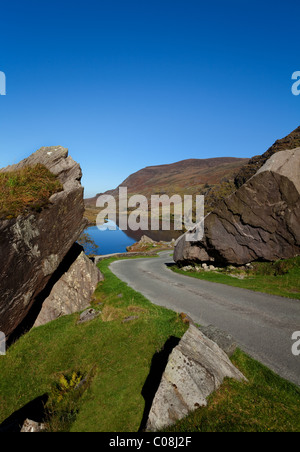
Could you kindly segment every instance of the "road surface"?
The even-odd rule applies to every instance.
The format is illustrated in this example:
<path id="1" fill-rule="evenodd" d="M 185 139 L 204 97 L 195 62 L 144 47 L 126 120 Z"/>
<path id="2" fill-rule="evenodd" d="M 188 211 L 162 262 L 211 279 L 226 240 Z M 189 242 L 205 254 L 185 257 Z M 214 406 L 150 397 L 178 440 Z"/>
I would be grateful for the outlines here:
<path id="1" fill-rule="evenodd" d="M 168 251 L 160 254 L 160 258 L 148 259 L 138 259 L 117 261 L 111 264 L 110 268 L 115 275 L 155 304 L 169 308 L 177 312 L 183 312 L 187 314 L 197 323 L 206 326 L 211 324 L 232 334 L 242 349 L 251 356 L 267 366 L 281 376 L 300 386 L 300 356 L 294 356 L 292 352 L 293 341 L 292 336 L 295 331 L 300 331 L 300 301 L 260 293 L 247 290 L 209 282 L 174 273 L 166 265 L 174 262 Z"/>

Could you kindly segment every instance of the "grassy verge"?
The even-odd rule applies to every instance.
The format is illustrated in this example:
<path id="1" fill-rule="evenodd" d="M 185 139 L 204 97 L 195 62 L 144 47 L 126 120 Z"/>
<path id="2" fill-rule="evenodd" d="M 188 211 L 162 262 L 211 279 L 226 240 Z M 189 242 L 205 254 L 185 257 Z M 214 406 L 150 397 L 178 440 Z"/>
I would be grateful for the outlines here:
<path id="1" fill-rule="evenodd" d="M 206 271 L 196 268 L 191 271 L 185 271 L 176 266 L 172 266 L 172 270 L 177 273 L 204 280 L 252 290 L 295 299 L 300 299 L 300 256 L 292 259 L 282 260 L 272 263 L 256 263 L 249 269 L 245 268 L 239 269 L 240 268 L 232 269 L 230 267 L 216 271 Z"/>
<path id="2" fill-rule="evenodd" d="M 219 390 L 209 398 L 208 406 L 197 410 L 171 428 L 167 429 L 168 432 L 292 432 L 300 432 L 300 389 L 294 385 L 282 379 L 267 368 L 246 355 L 238 349 L 232 359 L 233 363 L 238 367 L 249 380 L 247 384 L 228 379 L 223 384 Z"/>
<path id="3" fill-rule="evenodd" d="M 53 419 L 50 423 L 50 429 L 56 431 L 110 431 L 121 432 L 138 430 L 142 419 L 145 403 L 142 393 L 142 389 L 150 371 L 151 363 L 154 354 L 162 349 L 167 340 L 172 336 L 180 338 L 187 328 L 176 313 L 154 305 L 116 278 L 107 268 L 112 260 L 106 260 L 100 263 L 101 270 L 105 276 L 105 281 L 100 283 L 93 300 L 93 306 L 103 314 L 93 321 L 77 326 L 78 314 L 64 317 L 48 324 L 32 330 L 10 348 L 6 356 L 0 356 L 0 423 L 13 413 L 34 399 L 46 393 L 49 395 L 48 407 Z M 87 388 L 79 399 L 70 386 L 73 377 L 91 375 Z M 129 317 L 139 317 L 133 320 L 122 322 Z M 63 385 L 64 380 L 67 382 L 66 392 Z M 59 400 L 61 394 L 63 399 Z"/>
<path id="4" fill-rule="evenodd" d="M 153 356 L 162 349 L 167 340 L 172 336 L 179 338 L 183 335 L 187 327 L 176 313 L 152 304 L 141 295 L 116 278 L 108 268 L 113 259 L 103 261 L 98 265 L 105 276 L 105 281 L 99 284 L 93 300 L 93 307 L 101 311 L 101 315 L 91 322 L 77 325 L 79 314 L 63 317 L 46 325 L 33 329 L 10 348 L 6 356 L 0 356 L 0 423 L 14 412 L 43 394 L 48 394 L 49 398 L 46 406 L 48 427 L 49 431 L 96 432 L 138 432 L 144 411 L 145 401 L 142 394 L 144 385 L 149 374 Z M 211 397 L 207 408 L 201 408 L 171 429 L 176 432 L 205 431 L 300 431 L 300 389 L 285 381 L 238 350 L 232 360 L 249 380 L 248 384 L 227 380 L 216 394 Z M 83 382 L 80 391 L 75 388 Z"/>
<path id="5" fill-rule="evenodd" d="M 51 196 L 55 193 L 62 190 L 62 186 L 55 176 L 47 168 L 40 164 L 30 167 L 26 167 L 20 170 L 4 173 L 0 173 L 0 219 L 14 218 L 28 210 L 37 211 L 47 205 Z"/>

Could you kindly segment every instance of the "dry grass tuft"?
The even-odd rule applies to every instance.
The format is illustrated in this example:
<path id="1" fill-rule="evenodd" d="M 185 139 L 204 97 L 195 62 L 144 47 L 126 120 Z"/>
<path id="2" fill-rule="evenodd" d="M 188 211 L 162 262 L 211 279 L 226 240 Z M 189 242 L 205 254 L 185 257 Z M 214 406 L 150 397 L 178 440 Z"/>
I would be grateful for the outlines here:
<path id="1" fill-rule="evenodd" d="M 20 215 L 30 211 L 39 211 L 49 203 L 49 198 L 55 193 L 62 191 L 63 187 L 59 180 L 43 165 L 38 164 L 32 167 L 26 167 L 16 171 L 0 173 L 0 219 L 8 219 L 15 218 Z"/>

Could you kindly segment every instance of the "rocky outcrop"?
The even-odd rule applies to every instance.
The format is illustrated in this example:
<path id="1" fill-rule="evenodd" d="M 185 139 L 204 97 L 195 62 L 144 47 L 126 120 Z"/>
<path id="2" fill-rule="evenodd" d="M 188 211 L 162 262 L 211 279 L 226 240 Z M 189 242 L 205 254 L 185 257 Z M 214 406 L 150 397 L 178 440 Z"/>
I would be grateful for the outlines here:
<path id="1" fill-rule="evenodd" d="M 220 349 L 218 345 L 202 334 L 195 326 L 191 325 L 181 340 L 178 346 L 174 348 L 170 356 L 158 390 L 154 398 L 152 406 L 149 414 L 146 430 L 151 431 L 155 431 L 163 429 L 173 424 L 177 421 L 185 417 L 191 412 L 202 406 L 207 406 L 207 399 L 214 391 L 218 389 L 226 377 L 233 378 L 239 381 L 247 381 L 241 373 L 231 362 L 226 354 Z"/>
<path id="2" fill-rule="evenodd" d="M 236 188 L 239 188 L 251 178 L 275 153 L 282 151 L 291 150 L 300 147 L 300 127 L 297 128 L 287 136 L 281 139 L 276 141 L 264 154 L 260 156 L 256 156 L 249 160 L 249 162 L 240 169 L 235 178 L 235 184 Z"/>
<path id="3" fill-rule="evenodd" d="M 237 348 L 237 344 L 236 340 L 232 337 L 232 335 L 225 331 L 221 330 L 215 326 L 213 325 L 209 325 L 205 327 L 199 327 L 199 330 L 207 337 L 214 342 L 225 352 L 228 357 L 231 357 L 235 352 Z"/>
<path id="4" fill-rule="evenodd" d="M 86 222 L 83 217 L 84 212 L 83 189 L 80 182 L 82 174 L 79 164 L 69 157 L 67 149 L 60 147 L 52 147 L 48 148 L 42 148 L 20 163 L 1 170 L 2 173 L 16 170 L 39 163 L 47 167 L 60 181 L 63 185 L 63 190 L 55 194 L 50 198 L 49 203 L 40 213 L 34 212 L 17 218 L 6 220 L 0 222 L 0 277 L 1 281 L 0 292 L 0 330 L 9 336 L 24 319 L 37 297 L 46 286 L 54 272 L 55 272 L 74 243 L 85 228 Z"/>
<path id="5" fill-rule="evenodd" d="M 284 151 L 274 154 L 256 174 L 238 190 L 230 196 L 220 202 L 213 212 L 205 218 L 204 237 L 200 242 L 190 242 L 186 240 L 186 234 L 179 238 L 175 247 L 174 259 L 177 263 L 206 262 L 225 264 L 243 265 L 258 260 L 273 261 L 284 258 L 290 258 L 300 254 L 300 147 L 293 150 Z"/>
<path id="6" fill-rule="evenodd" d="M 45 324 L 62 316 L 81 311 L 90 306 L 91 298 L 98 284 L 103 278 L 102 274 L 89 258 L 85 254 L 82 247 L 77 244 L 74 244 L 69 254 L 74 256 L 73 262 L 59 278 L 57 282 L 54 284 L 50 293 L 45 300 L 42 300 L 42 305 L 41 310 L 35 322 L 34 326 L 39 326 Z"/>

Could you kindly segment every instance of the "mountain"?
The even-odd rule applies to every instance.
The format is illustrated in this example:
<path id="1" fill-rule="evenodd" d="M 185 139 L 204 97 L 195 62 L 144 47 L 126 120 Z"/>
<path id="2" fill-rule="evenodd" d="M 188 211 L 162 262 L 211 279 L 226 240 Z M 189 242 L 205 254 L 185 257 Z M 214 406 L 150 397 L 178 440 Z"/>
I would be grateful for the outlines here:
<path id="1" fill-rule="evenodd" d="M 184 195 L 197 195 L 195 194 L 205 195 L 205 209 L 206 213 L 210 212 L 217 206 L 218 202 L 225 198 L 237 190 L 252 177 L 253 177 L 272 155 L 282 150 L 289 150 L 294 149 L 300 146 L 300 126 L 285 137 L 276 141 L 263 155 L 254 157 L 250 159 L 234 158 L 229 157 L 205 159 L 189 159 L 171 164 L 147 167 L 131 175 L 116 188 L 105 192 L 118 198 L 118 189 L 120 186 L 128 188 L 128 195 L 137 194 L 145 195 L 149 200 L 152 194 L 166 194 L 170 196 L 175 194 Z M 97 215 L 96 202 L 101 193 L 92 198 L 85 199 L 86 215 L 89 219 L 90 223 L 93 224 Z"/>
<path id="2" fill-rule="evenodd" d="M 145 195 L 148 198 L 155 194 L 166 194 L 170 196 L 174 194 L 204 194 L 210 189 L 222 183 L 233 183 L 235 175 L 248 163 L 249 159 L 225 157 L 221 158 L 201 159 L 191 159 L 185 160 L 171 164 L 147 167 L 131 175 L 125 180 L 115 189 L 107 191 L 106 193 L 117 197 L 119 186 L 127 187 L 128 191 L 128 195 L 137 194 Z M 87 199 L 85 201 L 86 206 L 95 207 L 99 194 L 93 198 Z"/>

